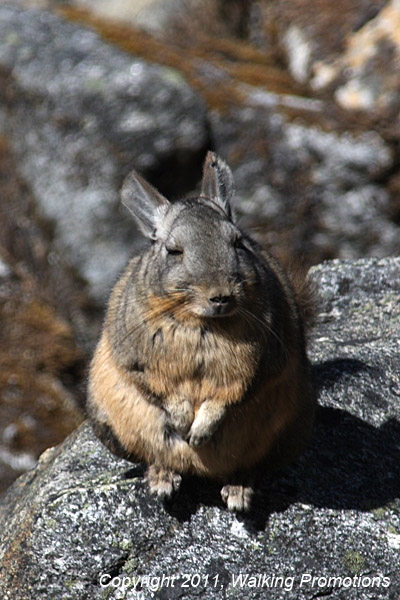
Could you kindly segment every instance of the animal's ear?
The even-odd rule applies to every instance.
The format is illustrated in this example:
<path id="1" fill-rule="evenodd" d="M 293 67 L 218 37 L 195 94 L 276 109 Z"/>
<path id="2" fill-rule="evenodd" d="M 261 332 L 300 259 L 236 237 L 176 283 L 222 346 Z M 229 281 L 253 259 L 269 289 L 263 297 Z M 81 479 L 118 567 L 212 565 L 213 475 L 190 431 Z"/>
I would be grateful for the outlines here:
<path id="1" fill-rule="evenodd" d="M 169 205 L 169 201 L 152 186 L 137 173 L 133 171 L 126 177 L 121 190 L 121 196 L 122 202 L 133 215 L 139 226 L 145 236 L 154 239 L 155 230 L 162 220 Z"/>
<path id="2" fill-rule="evenodd" d="M 220 206 L 229 218 L 232 218 L 231 199 L 234 193 L 234 189 L 233 176 L 230 168 L 226 162 L 219 157 L 213 152 L 209 151 L 206 157 L 203 170 L 203 176 L 201 190 L 201 195 L 209 198 Z"/>

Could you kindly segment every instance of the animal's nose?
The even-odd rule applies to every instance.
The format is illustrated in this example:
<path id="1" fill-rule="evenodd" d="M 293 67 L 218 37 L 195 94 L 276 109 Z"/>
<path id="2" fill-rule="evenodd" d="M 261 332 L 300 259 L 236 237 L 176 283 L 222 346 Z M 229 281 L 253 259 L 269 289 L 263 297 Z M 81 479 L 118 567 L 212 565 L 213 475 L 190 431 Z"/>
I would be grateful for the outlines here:
<path id="1" fill-rule="evenodd" d="M 231 294 L 230 296 L 226 295 L 222 296 L 223 295 L 217 295 L 210 298 L 210 302 L 211 302 L 218 305 L 224 305 L 228 303 L 232 298 Z"/>

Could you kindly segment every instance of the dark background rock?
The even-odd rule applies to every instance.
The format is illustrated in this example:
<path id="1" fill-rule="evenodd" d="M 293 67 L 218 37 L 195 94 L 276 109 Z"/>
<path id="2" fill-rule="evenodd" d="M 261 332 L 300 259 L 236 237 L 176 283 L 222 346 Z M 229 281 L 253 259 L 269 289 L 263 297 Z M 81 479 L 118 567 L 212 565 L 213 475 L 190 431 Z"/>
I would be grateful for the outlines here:
<path id="1" fill-rule="evenodd" d="M 311 446 L 296 464 L 271 480 L 266 476 L 249 515 L 232 515 L 223 508 L 217 484 L 192 478 L 185 479 L 180 494 L 167 505 L 148 495 L 141 467 L 115 457 L 96 439 L 87 423 L 76 430 L 61 446 L 44 452 L 36 469 L 21 476 L 2 498 L 0 509 L 0 589 L 4 599 L 26 600 L 40 596 L 75 600 L 109 598 L 221 598 L 235 597 L 307 600 L 324 594 L 336 599 L 397 600 L 400 593 L 400 522 L 399 399 L 400 259 L 326 262 L 312 271 L 321 293 L 320 319 L 311 339 L 310 350 L 320 405 Z M 293 589 L 257 587 L 233 588 L 232 578 L 242 574 L 284 577 L 288 587 L 293 576 Z M 176 577 L 173 587 L 150 590 L 144 585 L 139 593 L 132 588 L 122 591 L 122 578 L 142 575 Z M 328 577 L 349 577 L 354 587 L 326 586 Z M 117 587 L 100 588 L 100 575 L 109 573 Z M 299 585 L 303 573 L 318 577 L 318 583 Z M 375 576 L 381 585 L 368 585 Z"/>

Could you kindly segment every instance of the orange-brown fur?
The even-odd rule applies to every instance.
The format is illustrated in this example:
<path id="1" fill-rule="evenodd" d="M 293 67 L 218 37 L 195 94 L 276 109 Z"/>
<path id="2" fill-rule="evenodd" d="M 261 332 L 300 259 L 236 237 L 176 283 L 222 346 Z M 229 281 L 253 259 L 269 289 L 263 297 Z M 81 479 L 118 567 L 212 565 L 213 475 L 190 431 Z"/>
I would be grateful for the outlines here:
<path id="1" fill-rule="evenodd" d="M 217 444 L 211 442 L 200 448 L 192 448 L 182 439 L 174 440 L 170 445 L 165 443 L 164 436 L 165 416 L 162 408 L 148 402 L 137 390 L 131 377 L 115 363 L 105 331 L 94 356 L 91 373 L 91 394 L 96 398 L 97 404 L 104 412 L 105 417 L 126 449 L 149 464 L 156 463 L 180 472 L 188 472 L 215 477 L 220 477 L 260 462 L 272 447 L 279 433 L 297 417 L 296 389 L 294 382 L 296 365 L 289 365 L 277 380 L 265 382 L 262 388 L 246 403 L 235 407 L 235 411 L 228 415 L 219 434 Z M 212 390 L 220 394 L 219 401 L 232 402 L 231 387 L 217 386 L 209 379 L 205 382 L 187 379 L 184 383 L 185 391 L 192 392 L 197 404 L 201 403 L 200 397 L 208 397 Z M 235 393 L 241 386 L 240 370 L 233 385 Z M 244 371 L 247 364 L 243 363 Z"/>

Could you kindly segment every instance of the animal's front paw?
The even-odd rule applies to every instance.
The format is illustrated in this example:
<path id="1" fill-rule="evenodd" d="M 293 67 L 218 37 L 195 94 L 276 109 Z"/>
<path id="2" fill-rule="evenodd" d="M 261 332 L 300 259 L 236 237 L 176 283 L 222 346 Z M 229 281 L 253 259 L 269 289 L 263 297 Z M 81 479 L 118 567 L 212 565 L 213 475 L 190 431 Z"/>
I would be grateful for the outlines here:
<path id="1" fill-rule="evenodd" d="M 213 436 L 224 418 L 226 409 L 222 406 L 217 404 L 211 400 L 205 400 L 200 408 L 187 436 L 186 440 L 191 447 L 199 447 L 207 443 Z"/>
<path id="2" fill-rule="evenodd" d="M 177 473 L 171 470 L 160 467 L 156 465 L 152 465 L 148 468 L 147 475 L 146 474 L 149 487 L 151 493 L 157 494 L 160 498 L 170 498 L 174 493 L 178 491 L 180 486 L 182 477 Z"/>
<path id="3" fill-rule="evenodd" d="M 208 424 L 203 422 L 201 423 L 195 420 L 187 436 L 186 440 L 191 447 L 199 447 L 207 443 L 211 438 L 214 432 L 214 429 L 210 429 Z"/>
<path id="4" fill-rule="evenodd" d="M 165 407 L 166 413 L 166 422 L 168 427 L 182 436 L 187 436 L 194 419 L 194 411 L 191 402 L 185 398 L 174 398 L 169 400 Z"/>

